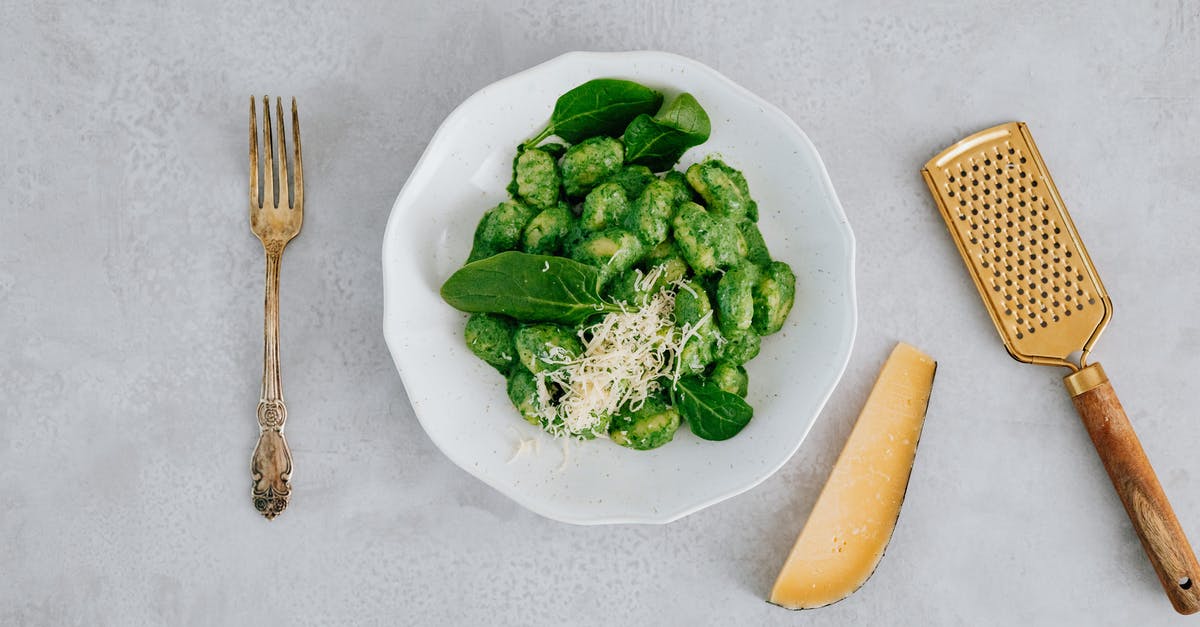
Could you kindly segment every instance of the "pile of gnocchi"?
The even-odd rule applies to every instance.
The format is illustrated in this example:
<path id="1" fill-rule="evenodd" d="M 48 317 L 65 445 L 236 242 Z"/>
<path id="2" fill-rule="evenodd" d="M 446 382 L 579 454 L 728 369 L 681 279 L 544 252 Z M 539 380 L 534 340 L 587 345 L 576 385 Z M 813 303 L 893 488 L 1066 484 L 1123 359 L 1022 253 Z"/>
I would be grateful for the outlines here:
<path id="1" fill-rule="evenodd" d="M 517 148 L 508 198 L 484 213 L 475 231 L 468 263 L 443 286 L 442 295 L 452 305 L 471 314 L 464 329 L 468 348 L 506 377 L 508 394 L 521 417 L 555 435 L 587 439 L 605 436 L 616 444 L 644 451 L 669 443 L 684 423 L 701 439 L 720 440 L 735 436 L 752 418 L 745 365 L 759 353 L 762 338 L 783 329 L 795 299 L 795 275 L 787 263 L 772 258 L 758 225 L 759 210 L 742 173 L 714 154 L 680 171 L 673 168 L 685 152 L 709 138 L 709 118 L 693 97 L 684 93 L 662 108 L 663 95 L 647 87 L 619 79 L 599 79 L 581 85 L 559 98 L 546 130 Z"/>

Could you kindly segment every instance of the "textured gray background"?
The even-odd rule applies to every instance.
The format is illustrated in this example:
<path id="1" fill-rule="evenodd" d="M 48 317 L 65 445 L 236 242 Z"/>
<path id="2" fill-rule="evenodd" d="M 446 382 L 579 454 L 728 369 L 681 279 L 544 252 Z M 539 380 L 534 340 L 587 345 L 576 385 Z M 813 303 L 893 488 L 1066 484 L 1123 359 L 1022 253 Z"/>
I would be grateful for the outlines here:
<path id="1" fill-rule="evenodd" d="M 920 163 L 959 136 L 1011 118 L 1029 122 L 1117 308 L 1099 350 L 1188 533 L 1200 541 L 1200 493 L 1192 476 L 1200 435 L 1192 395 L 1200 359 L 1196 249 L 1200 187 L 1200 17 L 1194 4 L 1170 1 L 1075 10 L 1048 3 L 816 3 L 546 2 L 523 6 L 377 1 L 344 7 L 278 3 L 8 2 L 0 23 L 0 624 L 233 625 L 280 619 L 286 624 L 1029 624 L 1181 624 L 1163 596 L 1054 370 L 1017 365 L 1006 356 L 917 173 Z M 581 528 L 551 522 L 525 511 L 446 461 L 419 429 L 381 337 L 380 237 L 393 199 L 440 120 L 473 90 L 566 50 L 649 49 L 674 51 L 709 64 L 790 113 L 818 145 L 858 237 L 860 332 L 849 370 L 804 446 L 782 471 L 755 490 L 667 526 Z M 865 588 L 837 606 L 796 615 L 762 602 L 846 435 L 882 359 L 898 338 L 918 345 L 940 359 L 938 382 L 903 515 L 886 559 Z M 261 348 L 261 249 L 248 230 L 245 207 L 246 97 L 266 92 L 297 95 L 301 101 L 309 185 L 306 225 L 283 263 L 283 370 L 297 470 L 293 508 L 270 524 L 249 507 L 247 461 L 254 437 Z"/>

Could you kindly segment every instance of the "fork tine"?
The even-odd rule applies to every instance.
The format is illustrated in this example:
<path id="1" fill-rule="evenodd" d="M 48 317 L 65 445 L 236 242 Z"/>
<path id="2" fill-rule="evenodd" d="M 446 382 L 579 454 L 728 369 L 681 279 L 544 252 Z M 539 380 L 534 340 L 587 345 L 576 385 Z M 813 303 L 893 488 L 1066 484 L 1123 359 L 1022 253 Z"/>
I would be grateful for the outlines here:
<path id="1" fill-rule="evenodd" d="M 278 164 L 279 208 L 290 208 L 291 204 L 289 192 L 288 157 L 286 143 L 286 133 L 281 98 L 277 97 L 276 103 L 278 134 Z"/>
<path id="2" fill-rule="evenodd" d="M 293 168 L 294 208 L 302 211 L 303 205 L 303 176 L 301 142 L 297 104 L 294 96 L 292 99 L 292 121 L 294 144 Z"/>
<path id="3" fill-rule="evenodd" d="M 258 132 L 256 117 L 256 98 L 251 96 L 250 101 L 249 146 L 250 176 L 250 187 L 249 185 L 250 204 L 252 208 L 260 208 L 259 187 L 258 144 L 257 136 Z"/>
<path id="4" fill-rule="evenodd" d="M 276 177 L 273 156 L 273 141 L 272 126 L 269 103 L 269 96 L 264 96 L 263 103 L 263 144 L 265 148 L 265 156 L 263 178 L 263 195 L 264 199 L 263 205 L 270 208 L 277 208 L 275 200 L 275 191 Z"/>

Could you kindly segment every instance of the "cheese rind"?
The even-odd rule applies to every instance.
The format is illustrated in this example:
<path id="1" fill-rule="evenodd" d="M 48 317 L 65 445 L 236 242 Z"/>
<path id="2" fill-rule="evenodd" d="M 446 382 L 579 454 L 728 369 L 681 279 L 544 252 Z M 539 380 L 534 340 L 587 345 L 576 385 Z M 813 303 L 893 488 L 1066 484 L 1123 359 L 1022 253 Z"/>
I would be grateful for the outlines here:
<path id="1" fill-rule="evenodd" d="M 900 342 L 888 358 L 816 504 L 785 563 L 770 594 L 770 602 L 789 609 L 811 609 L 835 603 L 857 590 L 873 574 L 893 533 L 909 480 L 937 363 L 913 347 Z"/>

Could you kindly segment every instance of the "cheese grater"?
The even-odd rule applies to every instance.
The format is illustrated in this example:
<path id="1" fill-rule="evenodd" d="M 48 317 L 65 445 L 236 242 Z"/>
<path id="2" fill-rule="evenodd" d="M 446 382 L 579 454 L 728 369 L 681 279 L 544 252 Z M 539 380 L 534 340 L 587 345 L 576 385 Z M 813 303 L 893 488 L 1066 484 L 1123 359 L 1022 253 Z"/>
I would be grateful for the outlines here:
<path id="1" fill-rule="evenodd" d="M 1186 615 L 1200 610 L 1200 566 L 1112 387 L 1099 363 L 1087 364 L 1092 348 L 1112 316 L 1111 302 L 1025 124 L 1017 121 L 980 131 L 944 150 L 925 165 L 922 174 L 1011 357 L 1026 363 L 1067 367 L 1071 372 L 1063 380 L 1166 593 L 1177 611 Z"/>

